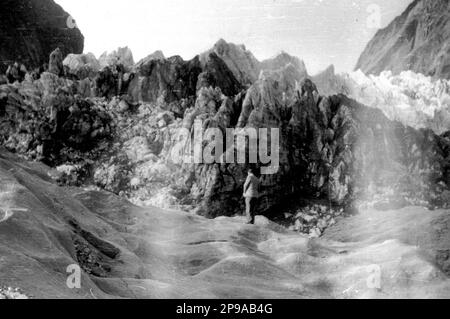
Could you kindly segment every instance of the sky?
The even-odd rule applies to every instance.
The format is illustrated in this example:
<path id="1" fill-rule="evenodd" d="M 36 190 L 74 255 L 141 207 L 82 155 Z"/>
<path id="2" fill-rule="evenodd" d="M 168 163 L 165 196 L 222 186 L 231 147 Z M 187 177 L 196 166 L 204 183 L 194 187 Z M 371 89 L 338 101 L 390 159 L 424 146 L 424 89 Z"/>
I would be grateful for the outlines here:
<path id="1" fill-rule="evenodd" d="M 104 52 L 127 46 L 132 50 L 136 62 L 157 50 L 162 50 L 166 56 L 179 55 L 188 60 L 209 49 L 221 38 L 237 44 L 243 44 L 260 60 L 272 57 L 282 51 L 299 57 L 304 61 L 310 74 L 314 74 L 333 64 L 338 72 L 347 72 L 353 70 L 362 51 L 378 29 L 386 26 L 397 16 L 401 14 L 412 0 L 92 0 L 88 1 L 72 0 L 56 0 L 75 20 L 78 27 L 85 36 L 85 53 L 92 52 L 98 57 Z"/>

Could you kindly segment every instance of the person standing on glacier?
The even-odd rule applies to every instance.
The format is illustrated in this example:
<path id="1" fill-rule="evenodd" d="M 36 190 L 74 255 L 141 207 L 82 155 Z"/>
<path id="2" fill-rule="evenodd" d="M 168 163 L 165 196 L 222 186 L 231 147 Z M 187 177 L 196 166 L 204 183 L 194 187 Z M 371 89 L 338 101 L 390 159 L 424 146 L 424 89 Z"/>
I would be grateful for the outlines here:
<path id="1" fill-rule="evenodd" d="M 260 181 L 255 175 L 253 169 L 248 169 L 248 176 L 244 185 L 244 192 L 243 196 L 245 199 L 246 210 L 247 224 L 254 224 L 255 222 L 256 209 L 258 202 L 260 187 Z"/>

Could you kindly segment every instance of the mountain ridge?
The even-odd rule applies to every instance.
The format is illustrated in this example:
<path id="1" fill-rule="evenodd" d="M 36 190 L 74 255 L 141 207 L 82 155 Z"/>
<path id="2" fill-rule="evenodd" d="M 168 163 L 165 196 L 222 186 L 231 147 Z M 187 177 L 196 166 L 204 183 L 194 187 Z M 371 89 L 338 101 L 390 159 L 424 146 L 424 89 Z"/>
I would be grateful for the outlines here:
<path id="1" fill-rule="evenodd" d="M 446 0 L 414 0 L 401 15 L 396 18 L 385 28 L 378 31 L 363 51 L 354 70 L 361 69 L 364 73 L 377 75 L 383 71 L 391 71 L 395 74 L 408 70 L 439 78 L 450 79 L 450 2 Z"/>

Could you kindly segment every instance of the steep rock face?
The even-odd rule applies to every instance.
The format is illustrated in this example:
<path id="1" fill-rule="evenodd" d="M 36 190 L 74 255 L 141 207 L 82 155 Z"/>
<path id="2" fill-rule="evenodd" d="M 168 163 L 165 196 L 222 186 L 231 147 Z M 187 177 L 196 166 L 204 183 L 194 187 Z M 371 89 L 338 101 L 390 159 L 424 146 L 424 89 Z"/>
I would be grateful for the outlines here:
<path id="1" fill-rule="evenodd" d="M 141 65 L 138 70 L 138 75 L 130 85 L 129 94 L 135 101 L 154 102 L 161 98 L 167 102 L 173 102 L 191 96 L 195 96 L 198 78 L 202 70 L 198 56 L 189 61 L 184 61 L 180 56 L 175 56 L 164 60 L 158 59 L 152 59 Z"/>
<path id="2" fill-rule="evenodd" d="M 261 74 L 261 71 L 270 71 L 275 72 L 287 67 L 288 65 L 292 65 L 298 72 L 302 74 L 302 77 L 307 76 L 307 72 L 306 67 L 303 61 L 296 57 L 292 56 L 285 52 L 282 52 L 274 57 L 261 62 L 256 59 L 251 52 L 246 49 L 245 46 L 226 42 L 225 40 L 221 39 L 216 43 L 212 49 L 200 55 L 200 59 L 203 65 L 205 65 L 209 59 L 210 54 L 213 53 L 217 55 L 226 65 L 234 75 L 237 80 L 244 86 L 248 87 L 255 83 L 259 78 Z"/>
<path id="3" fill-rule="evenodd" d="M 265 60 L 261 62 L 261 69 L 266 70 L 274 71 L 279 70 L 284 68 L 290 64 L 295 67 L 302 76 L 304 77 L 308 76 L 306 67 L 303 61 L 296 57 L 292 56 L 285 52 L 282 52 L 273 58 Z"/>
<path id="4" fill-rule="evenodd" d="M 158 50 L 153 53 L 149 55 L 143 59 L 136 63 L 135 68 L 139 69 L 141 66 L 147 63 L 152 60 L 164 60 L 165 58 L 165 56 L 163 52 L 159 50 Z"/>
<path id="5" fill-rule="evenodd" d="M 234 75 L 241 85 L 249 87 L 257 81 L 261 75 L 261 71 L 267 71 L 276 72 L 285 68 L 290 65 L 300 73 L 302 78 L 307 76 L 307 72 L 306 67 L 303 61 L 296 57 L 292 56 L 285 52 L 282 52 L 274 57 L 261 62 L 256 59 L 252 53 L 245 48 L 245 46 L 226 42 L 225 40 L 221 39 L 216 43 L 212 49 L 200 55 L 200 59 L 203 65 L 206 65 L 210 55 L 212 52 L 220 58 Z"/>
<path id="6" fill-rule="evenodd" d="M 269 213 L 291 197 L 326 199 L 337 205 L 343 205 L 356 200 L 370 198 L 376 194 L 405 198 L 413 203 L 445 204 L 445 197 L 440 197 L 448 187 L 450 141 L 445 136 L 439 137 L 430 130 L 418 131 L 389 120 L 380 110 L 369 108 L 344 96 L 320 97 L 309 92 L 291 103 L 285 97 L 284 90 L 276 78 L 266 77 L 256 82 L 248 91 L 244 99 L 222 99 L 204 92 L 199 95 L 195 108 L 185 116 L 184 126 L 194 131 L 194 119 L 202 119 L 203 130 L 210 128 L 220 128 L 226 136 L 224 127 L 235 127 L 232 119 L 239 115 L 237 128 L 277 128 L 280 132 L 279 155 L 279 168 L 274 174 L 262 176 L 263 191 L 259 211 Z M 183 165 L 184 170 L 186 193 L 193 199 L 198 213 L 211 217 L 242 212 L 242 189 L 247 167 L 252 166 L 249 162 L 241 164 L 232 163 L 200 164 Z M 237 156 L 238 149 L 235 145 L 225 150 Z M 313 86 L 304 85 L 303 90 L 312 90 Z"/>
<path id="7" fill-rule="evenodd" d="M 449 140 L 435 135 L 432 131 L 418 131 L 390 121 L 378 110 L 368 108 L 343 96 L 336 96 L 329 98 L 325 98 L 317 105 L 311 101 L 303 99 L 294 105 L 292 117 L 286 133 L 282 134 L 282 140 L 287 140 L 286 144 L 281 143 L 280 150 L 281 167 L 278 175 L 264 177 L 264 182 L 267 187 L 261 210 L 268 210 L 283 201 L 281 194 L 289 194 L 308 197 L 329 199 L 337 204 L 342 204 L 349 200 L 368 198 L 372 195 L 389 189 L 393 194 L 417 199 L 434 202 L 433 195 L 448 187 L 449 175 Z M 436 204 L 441 205 L 446 202 L 439 198 Z"/>
<path id="8" fill-rule="evenodd" d="M 219 87 L 227 96 L 233 96 L 239 93 L 242 89 L 241 85 L 223 61 L 215 53 L 211 53 L 204 57 L 204 61 L 203 66 L 198 56 L 189 61 L 184 61 L 181 57 L 177 56 L 165 59 L 153 58 L 142 61 L 137 68 L 137 77 L 130 83 L 129 94 L 133 101 L 154 102 L 159 100 L 166 103 L 171 103 L 195 97 L 198 89 L 202 87 Z"/>
<path id="9" fill-rule="evenodd" d="M 0 47 L 0 72 L 4 72 L 9 65 L 16 61 L 23 63 L 29 69 L 36 68 L 48 62 L 48 58 L 51 52 L 59 47 L 64 57 L 70 53 L 82 53 L 84 45 L 84 39 L 81 33 L 76 27 L 71 28 L 67 25 L 73 26 L 69 14 L 52 0 L 44 0 L 40 1 L 32 0 L 5 0 L 0 3 L 0 41 L 2 44 Z"/>
<path id="10" fill-rule="evenodd" d="M 402 15 L 398 17 L 384 29 L 380 30 L 369 43 L 357 63 L 356 69 L 361 69 L 364 73 L 377 75 L 384 70 L 389 70 L 396 74 L 408 70 L 441 78 L 450 79 L 450 2 L 446 0 L 415 0 Z"/>
<path id="11" fill-rule="evenodd" d="M 211 53 L 206 59 L 204 68 L 204 72 L 200 75 L 197 86 L 197 90 L 203 87 L 219 87 L 226 96 L 234 96 L 240 92 L 243 88 L 232 72 L 230 71 L 222 59 L 219 58 L 215 53 Z"/>
<path id="12" fill-rule="evenodd" d="M 240 83 L 248 86 L 254 83 L 258 78 L 261 68 L 260 63 L 253 55 L 250 51 L 246 50 L 245 46 L 228 43 L 222 39 L 216 43 L 212 49 L 204 53 L 199 57 L 203 64 L 204 64 L 210 54 L 214 52 L 219 57 L 222 59 Z"/>

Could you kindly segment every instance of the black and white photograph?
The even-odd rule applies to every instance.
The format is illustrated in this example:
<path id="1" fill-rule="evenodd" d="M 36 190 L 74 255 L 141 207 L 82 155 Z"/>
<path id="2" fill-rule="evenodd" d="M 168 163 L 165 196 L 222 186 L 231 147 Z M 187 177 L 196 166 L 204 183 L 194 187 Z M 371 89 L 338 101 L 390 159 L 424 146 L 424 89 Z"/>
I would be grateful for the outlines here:
<path id="1" fill-rule="evenodd" d="M 275 300 L 385 300 L 450 299 L 450 0 L 0 0 L 0 299 L 63 300 L 171 300 L 177 302 L 166 313 L 201 317 L 263 318 L 281 311 Z"/>

